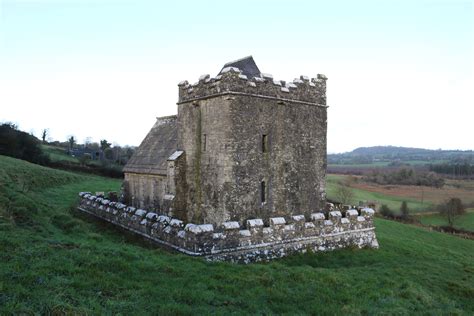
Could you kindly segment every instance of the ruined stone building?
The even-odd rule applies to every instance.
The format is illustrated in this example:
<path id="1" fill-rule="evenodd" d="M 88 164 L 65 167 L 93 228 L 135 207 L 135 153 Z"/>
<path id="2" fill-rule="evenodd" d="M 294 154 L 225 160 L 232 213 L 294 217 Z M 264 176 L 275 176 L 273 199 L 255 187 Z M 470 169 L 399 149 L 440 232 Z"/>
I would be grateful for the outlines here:
<path id="1" fill-rule="evenodd" d="M 125 176 L 124 189 L 126 202 L 135 206 L 157 211 L 188 222 L 217 224 L 227 221 L 236 221 L 242 223 L 251 218 L 261 218 L 265 220 L 271 217 L 303 214 L 309 217 L 311 213 L 322 209 L 325 203 L 326 143 L 327 117 L 326 94 L 326 77 L 322 74 L 313 79 L 303 76 L 290 82 L 276 80 L 270 75 L 261 72 L 251 56 L 225 64 L 216 77 L 203 74 L 195 85 L 183 80 L 179 85 L 178 115 L 158 118 L 156 122 L 124 169 Z"/>
<path id="2" fill-rule="evenodd" d="M 342 213 L 336 209 L 325 213 L 326 133 L 327 127 L 326 78 L 323 74 L 311 79 L 303 76 L 290 82 L 274 80 L 271 75 L 261 73 L 251 56 L 224 65 L 216 78 L 204 74 L 195 85 L 184 81 L 179 84 L 178 115 L 159 118 L 124 169 L 123 201 L 113 201 L 99 195 L 81 191 L 78 209 L 152 241 L 192 256 L 200 256 L 210 260 L 240 262 L 247 263 L 278 258 L 297 252 L 324 251 L 348 247 L 379 248 L 373 221 L 374 212 L 371 208 L 350 209 Z"/>

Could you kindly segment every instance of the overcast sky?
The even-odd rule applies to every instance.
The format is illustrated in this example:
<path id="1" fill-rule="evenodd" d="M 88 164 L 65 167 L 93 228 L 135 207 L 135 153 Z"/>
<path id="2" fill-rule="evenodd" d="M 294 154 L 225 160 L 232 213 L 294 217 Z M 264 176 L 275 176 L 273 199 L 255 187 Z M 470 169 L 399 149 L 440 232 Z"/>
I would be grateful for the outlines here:
<path id="1" fill-rule="evenodd" d="M 328 76 L 328 152 L 343 152 L 362 146 L 387 145 L 451 149 L 474 149 L 474 62 L 473 1 L 424 0 L 396 1 L 256 1 L 176 1 L 50 0 L 24 1 L 0 0 L 0 122 L 9 121 L 19 124 L 20 129 L 40 135 L 42 128 L 49 128 L 52 139 L 65 140 L 68 135 L 75 135 L 81 143 L 87 136 L 96 141 L 104 138 L 122 145 L 138 145 L 152 126 L 157 116 L 177 114 L 178 81 L 195 82 L 201 74 L 216 75 L 224 63 L 249 55 L 253 56 L 261 71 L 273 74 L 275 79 L 290 80 L 303 74 L 314 78 L 319 72 Z"/>

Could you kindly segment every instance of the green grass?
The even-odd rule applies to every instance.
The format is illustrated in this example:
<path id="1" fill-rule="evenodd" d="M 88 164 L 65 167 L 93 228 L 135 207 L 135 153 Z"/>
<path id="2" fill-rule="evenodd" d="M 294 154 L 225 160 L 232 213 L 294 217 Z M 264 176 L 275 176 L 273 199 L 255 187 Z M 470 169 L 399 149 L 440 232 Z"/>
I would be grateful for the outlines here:
<path id="1" fill-rule="evenodd" d="M 474 209 L 469 209 L 467 213 L 455 218 L 454 225 L 455 228 L 462 229 L 474 232 Z M 430 214 L 428 215 L 424 215 L 418 217 L 421 223 L 425 225 L 440 226 L 447 226 L 448 224 L 446 217 L 444 217 L 438 214 Z"/>
<path id="2" fill-rule="evenodd" d="M 213 263 L 152 247 L 99 221 L 79 215 L 69 207 L 77 201 L 77 191 L 114 190 L 121 184 L 117 181 L 98 177 L 91 177 L 43 168 L 20 161 L 0 156 L 1 211 L 0 228 L 0 314 L 132 314 L 136 315 L 157 314 L 369 314 L 445 314 L 470 315 L 474 313 L 474 242 L 448 235 L 381 219 L 376 220 L 377 234 L 381 248 L 377 250 L 359 250 L 349 249 L 327 253 L 297 255 L 265 264 L 239 265 L 227 263 Z M 31 199 L 33 207 L 28 217 L 18 221 L 4 206 L 22 199 Z M 23 190 L 23 182 L 34 183 L 29 190 Z M 40 180 L 27 180 L 36 177 L 47 178 Z"/>
<path id="3" fill-rule="evenodd" d="M 393 211 L 398 214 L 402 202 L 406 201 L 410 210 L 413 212 L 423 212 L 432 207 L 432 203 L 425 202 L 422 204 L 420 200 L 417 200 L 401 196 L 390 196 L 382 193 L 376 192 L 372 192 L 359 189 L 355 188 L 351 188 L 354 194 L 354 197 L 351 202 L 354 205 L 358 205 L 358 201 L 377 201 L 378 205 L 385 204 Z M 336 189 L 338 182 L 343 181 L 347 176 L 343 175 L 331 174 L 327 174 L 327 194 L 328 198 L 333 200 L 337 200 Z"/>
<path id="4" fill-rule="evenodd" d="M 64 148 L 48 145 L 41 145 L 41 147 L 44 153 L 45 153 L 49 156 L 50 160 L 54 162 L 61 161 L 67 161 L 79 164 L 80 162 L 78 158 L 74 157 L 71 156 L 66 153 Z"/>

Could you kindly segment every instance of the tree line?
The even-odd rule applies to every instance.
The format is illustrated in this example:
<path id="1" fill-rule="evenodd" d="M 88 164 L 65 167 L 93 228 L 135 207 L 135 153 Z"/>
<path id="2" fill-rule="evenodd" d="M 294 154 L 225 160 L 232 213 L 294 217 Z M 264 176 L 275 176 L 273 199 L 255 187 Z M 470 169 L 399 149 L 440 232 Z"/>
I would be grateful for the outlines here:
<path id="1" fill-rule="evenodd" d="M 116 177 L 123 177 L 122 168 L 134 152 L 134 148 L 128 147 L 112 146 L 112 144 L 104 139 L 98 143 L 94 143 L 90 141 L 85 144 L 77 144 L 77 139 L 73 136 L 69 136 L 66 142 L 53 141 L 47 142 L 47 138 L 49 131 L 45 128 L 41 134 L 41 140 L 30 134 L 19 130 L 17 125 L 10 123 L 0 123 L 0 155 L 8 156 L 28 161 L 37 164 L 67 170 L 93 173 L 105 176 Z M 70 153 L 74 150 L 80 149 L 77 162 L 58 159 L 52 160 L 48 153 L 43 152 L 42 144 L 52 145 L 62 151 Z M 93 161 L 90 152 L 85 151 L 86 148 L 102 152 L 105 159 L 101 159 L 99 163 Z"/>
<path id="2" fill-rule="evenodd" d="M 466 161 L 461 163 L 452 163 L 430 164 L 429 167 L 430 171 L 442 174 L 451 175 L 455 177 L 474 177 L 474 165 Z"/>
<path id="3" fill-rule="evenodd" d="M 364 181 L 385 185 L 389 184 L 396 185 L 405 185 L 428 186 L 433 187 L 440 188 L 444 186 L 445 180 L 440 176 L 433 172 L 417 172 L 413 169 L 409 168 L 403 168 L 397 171 L 389 172 L 382 172 L 378 170 L 373 170 L 372 173 L 367 175 L 363 177 Z"/>

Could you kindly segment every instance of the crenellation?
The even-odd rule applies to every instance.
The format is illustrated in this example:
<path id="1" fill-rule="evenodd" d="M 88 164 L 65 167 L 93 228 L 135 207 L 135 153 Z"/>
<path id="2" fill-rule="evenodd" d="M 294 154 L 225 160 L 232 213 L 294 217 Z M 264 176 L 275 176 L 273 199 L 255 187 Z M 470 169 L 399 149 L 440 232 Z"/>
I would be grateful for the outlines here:
<path id="1" fill-rule="evenodd" d="M 214 96 L 221 94 L 245 94 L 278 99 L 288 99 L 297 102 L 303 102 L 313 104 L 319 106 L 326 106 L 326 99 L 325 95 L 326 91 L 325 79 L 311 79 L 306 76 L 300 76 L 300 79 L 296 79 L 292 82 L 288 82 L 274 79 L 272 75 L 268 74 L 262 74 L 258 77 L 254 77 L 250 78 L 237 68 L 233 67 L 225 67 L 218 76 L 212 78 L 208 75 L 202 75 L 197 83 L 190 85 L 187 80 L 182 81 L 178 84 L 179 90 L 179 100 L 177 104 Z"/>
<path id="2" fill-rule="evenodd" d="M 361 215 L 367 220 L 371 220 L 373 218 L 374 214 L 374 210 L 370 208 L 363 208 L 361 211 Z"/>
<path id="3" fill-rule="evenodd" d="M 208 79 L 210 79 L 210 75 L 208 74 L 203 74 L 205 75 L 201 75 L 199 78 L 199 82 L 203 82 L 204 80 L 204 82 Z"/>
<path id="4" fill-rule="evenodd" d="M 182 220 L 180 220 L 173 218 L 169 223 L 170 226 L 174 228 L 183 228 L 184 226 L 184 224 Z"/>
<path id="5" fill-rule="evenodd" d="M 240 225 L 239 222 L 235 221 L 230 221 L 228 222 L 223 222 L 221 228 L 222 229 L 228 231 L 233 231 L 238 230 L 240 229 Z"/>
<path id="6" fill-rule="evenodd" d="M 335 223 L 340 223 L 341 221 L 342 215 L 340 211 L 333 211 L 329 212 L 329 219 Z"/>
<path id="7" fill-rule="evenodd" d="M 300 79 L 304 82 L 309 82 L 310 80 L 310 78 L 308 76 L 302 75 L 301 74 Z"/>
<path id="8" fill-rule="evenodd" d="M 325 219 L 325 217 L 324 213 L 312 213 L 311 216 L 311 220 L 315 225 L 316 226 L 322 227 L 324 223 Z"/>
<path id="9" fill-rule="evenodd" d="M 345 212 L 345 216 L 352 222 L 356 222 L 359 215 L 357 210 L 353 209 L 350 209 Z"/>
<path id="10" fill-rule="evenodd" d="M 246 221 L 247 229 L 242 229 L 237 221 L 223 222 L 217 229 L 211 224 L 201 224 L 185 223 L 181 220 L 142 209 L 138 209 L 119 203 L 111 202 L 103 198 L 93 196 L 88 193 L 80 193 L 79 210 L 98 217 L 141 235 L 155 242 L 167 245 L 179 251 L 198 256 L 203 256 L 209 260 L 227 260 L 246 263 L 254 261 L 267 260 L 280 257 L 289 252 L 300 251 L 309 247 L 315 251 L 329 250 L 351 245 L 359 247 L 378 247 L 372 220 L 374 213 L 372 209 L 363 209 L 362 216 L 356 215 L 358 210 L 348 210 L 343 217 L 339 211 L 333 211 L 329 213 L 327 219 L 324 213 L 312 213 L 309 221 L 302 215 L 294 215 L 287 219 L 283 217 L 273 217 L 268 219 L 268 226 L 264 224 L 264 219 L 250 219 Z M 101 208 L 105 202 L 108 206 L 108 210 Z M 268 250 L 268 245 L 277 250 Z M 265 247 L 265 252 L 259 247 Z M 356 222 L 351 221 L 355 216 Z"/>
<path id="11" fill-rule="evenodd" d="M 286 221 L 284 217 L 277 217 L 275 218 L 270 218 L 269 223 L 270 221 L 270 227 L 274 229 L 279 230 L 283 228 L 286 223 Z"/>

